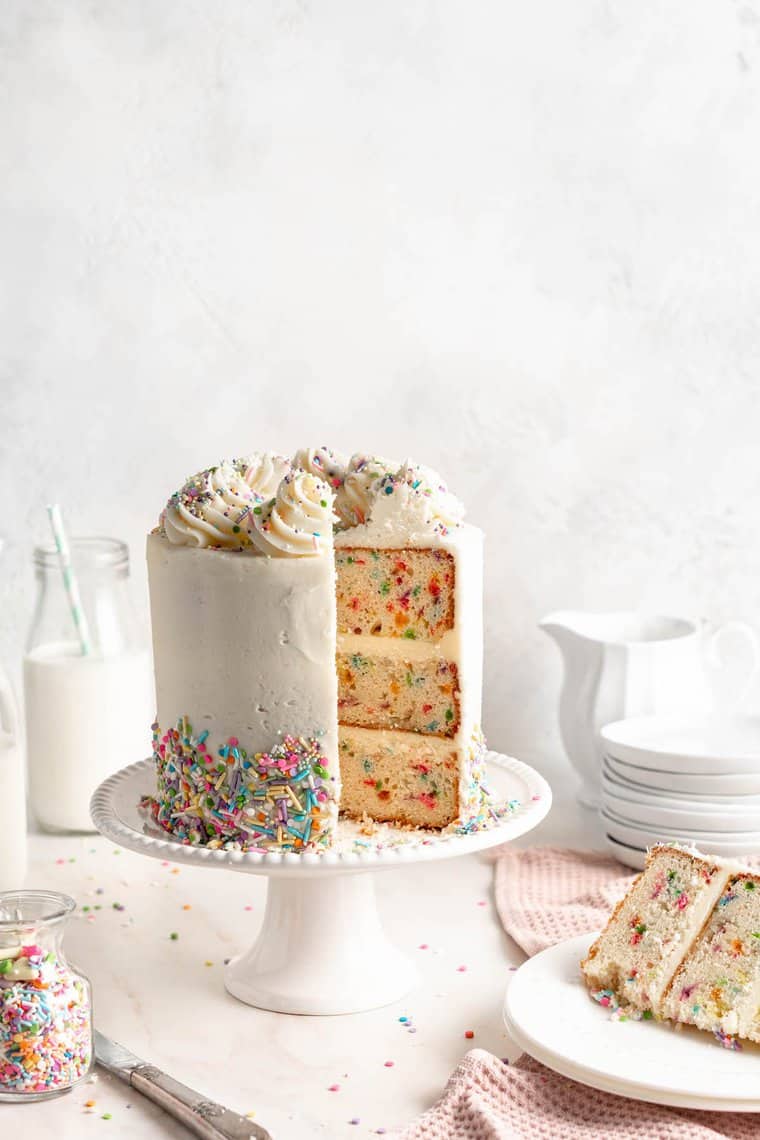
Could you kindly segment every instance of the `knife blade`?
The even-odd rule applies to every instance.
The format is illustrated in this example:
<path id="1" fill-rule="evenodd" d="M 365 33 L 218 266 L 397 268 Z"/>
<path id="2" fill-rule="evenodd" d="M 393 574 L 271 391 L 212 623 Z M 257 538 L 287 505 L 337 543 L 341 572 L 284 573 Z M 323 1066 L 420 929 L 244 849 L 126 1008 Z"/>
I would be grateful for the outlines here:
<path id="1" fill-rule="evenodd" d="M 137 1056 L 96 1029 L 94 1035 L 96 1062 L 109 1072 L 151 1100 L 203 1140 L 272 1140 L 271 1135 L 259 1125 L 212 1101 Z"/>

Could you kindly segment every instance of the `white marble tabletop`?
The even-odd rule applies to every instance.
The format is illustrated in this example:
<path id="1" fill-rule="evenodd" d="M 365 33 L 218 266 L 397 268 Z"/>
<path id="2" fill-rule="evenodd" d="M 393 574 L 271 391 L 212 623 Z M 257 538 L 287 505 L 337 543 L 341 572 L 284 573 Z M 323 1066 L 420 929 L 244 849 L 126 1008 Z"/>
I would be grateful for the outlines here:
<path id="1" fill-rule="evenodd" d="M 224 992 L 223 961 L 251 944 L 262 918 L 267 881 L 263 877 L 166 864 L 117 848 L 99 836 L 65 837 L 32 835 L 29 886 L 70 892 L 81 905 L 67 932 L 68 955 L 93 980 L 96 1023 L 107 1034 L 191 1086 L 269 1128 L 275 1140 L 337 1139 L 389 1134 L 435 1103 L 455 1065 L 472 1046 L 513 1058 L 517 1053 L 502 1027 L 501 1010 L 509 969 L 524 957 L 503 932 L 494 910 L 489 859 L 475 856 L 384 872 L 377 876 L 379 903 L 390 934 L 422 966 L 419 989 L 390 1007 L 351 1016 L 312 1018 L 273 1014 L 243 1005 Z M 130 1089 L 98 1070 L 95 1079 L 48 1103 L 1 1107 L 4 1137 L 22 1133 L 27 1140 L 117 1136 L 126 1140 L 187 1136 L 184 1130 Z M 520 844 L 554 842 L 599 847 L 600 832 L 593 816 L 555 794 L 555 806 L 547 819 Z"/>

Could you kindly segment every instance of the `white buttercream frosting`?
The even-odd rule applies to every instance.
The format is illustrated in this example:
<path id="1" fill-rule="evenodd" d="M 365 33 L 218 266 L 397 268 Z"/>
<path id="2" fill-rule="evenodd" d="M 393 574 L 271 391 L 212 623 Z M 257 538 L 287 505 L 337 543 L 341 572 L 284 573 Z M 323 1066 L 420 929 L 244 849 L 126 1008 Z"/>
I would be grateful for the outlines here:
<path id="1" fill-rule="evenodd" d="M 343 527 L 352 527 L 366 523 L 375 497 L 376 487 L 384 475 L 392 474 L 399 465 L 394 461 L 361 454 L 354 454 L 349 461 L 342 486 L 338 490 L 336 498 L 336 511 Z"/>
<path id="2" fill-rule="evenodd" d="M 344 456 L 323 446 L 316 448 L 309 448 L 299 449 L 293 458 L 292 463 L 294 468 L 303 470 L 325 481 L 336 491 L 341 485 L 346 475 L 347 462 Z"/>
<path id="3" fill-rule="evenodd" d="M 271 452 L 264 453 L 254 453 L 247 458 L 247 466 L 244 476 L 246 482 L 257 497 L 265 502 L 275 496 L 280 482 L 291 470 L 291 462 L 286 458 Z"/>
<path id="4" fill-rule="evenodd" d="M 161 528 L 171 544 L 230 549 L 241 549 L 250 545 L 251 512 L 258 500 L 244 477 L 249 462 L 243 458 L 224 461 L 191 477 L 180 490 L 171 496 L 161 516 Z"/>
<path id="5" fill-rule="evenodd" d="M 297 470 L 281 480 L 275 498 L 254 516 L 253 542 L 261 553 L 277 557 L 318 555 L 332 548 L 334 495 L 327 483 L 306 471 Z"/>
<path id="6" fill-rule="evenodd" d="M 366 521 L 342 532 L 336 539 L 338 545 L 377 545 L 383 547 L 408 544 L 420 545 L 442 542 L 450 532 L 462 526 L 464 507 L 449 490 L 436 472 L 408 460 L 395 470 L 386 473 L 372 483 L 367 492 L 367 514 Z"/>
<path id="7" fill-rule="evenodd" d="M 408 543 L 439 542 L 462 524 L 464 508 L 435 471 L 409 460 L 402 462 L 356 453 L 348 462 L 339 454 L 321 446 L 297 451 L 292 461 L 271 452 L 224 461 L 191 477 L 170 499 L 162 513 L 159 528 L 172 544 L 242 551 L 278 556 L 322 553 L 331 538 L 336 525 L 338 545 L 372 541 L 384 546 Z"/>

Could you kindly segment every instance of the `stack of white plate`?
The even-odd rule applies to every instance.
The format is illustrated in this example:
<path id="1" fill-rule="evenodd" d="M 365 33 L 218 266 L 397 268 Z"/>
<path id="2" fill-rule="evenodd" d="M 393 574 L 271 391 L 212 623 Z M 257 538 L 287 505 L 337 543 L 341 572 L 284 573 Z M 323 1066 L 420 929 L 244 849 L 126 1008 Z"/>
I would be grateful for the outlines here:
<path id="1" fill-rule="evenodd" d="M 693 721 L 652 716 L 625 720 L 606 726 L 601 733 L 605 751 L 602 778 L 602 816 L 608 845 L 620 861 L 637 869 L 643 866 L 647 848 L 656 842 L 677 841 L 696 846 L 705 853 L 731 857 L 760 853 L 760 717 L 713 718 Z"/>

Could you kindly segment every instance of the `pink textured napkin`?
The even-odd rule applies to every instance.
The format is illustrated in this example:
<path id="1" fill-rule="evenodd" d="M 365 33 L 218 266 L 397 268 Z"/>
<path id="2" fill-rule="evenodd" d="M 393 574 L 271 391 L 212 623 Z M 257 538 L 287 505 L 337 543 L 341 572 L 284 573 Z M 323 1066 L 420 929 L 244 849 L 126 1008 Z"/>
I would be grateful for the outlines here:
<path id="1" fill-rule="evenodd" d="M 556 1074 L 526 1055 L 510 1066 L 483 1050 L 473 1050 L 465 1056 L 450 1078 L 440 1102 L 401 1134 L 400 1140 L 605 1140 L 717 1140 L 760 1140 L 760 1119 L 754 1114 L 709 1113 L 663 1107 L 603 1093 Z M 604 856 L 552 848 L 503 849 L 495 859 L 495 894 L 497 908 L 506 931 L 529 956 L 558 941 L 602 927 L 614 903 L 624 894 L 634 875 Z"/>

